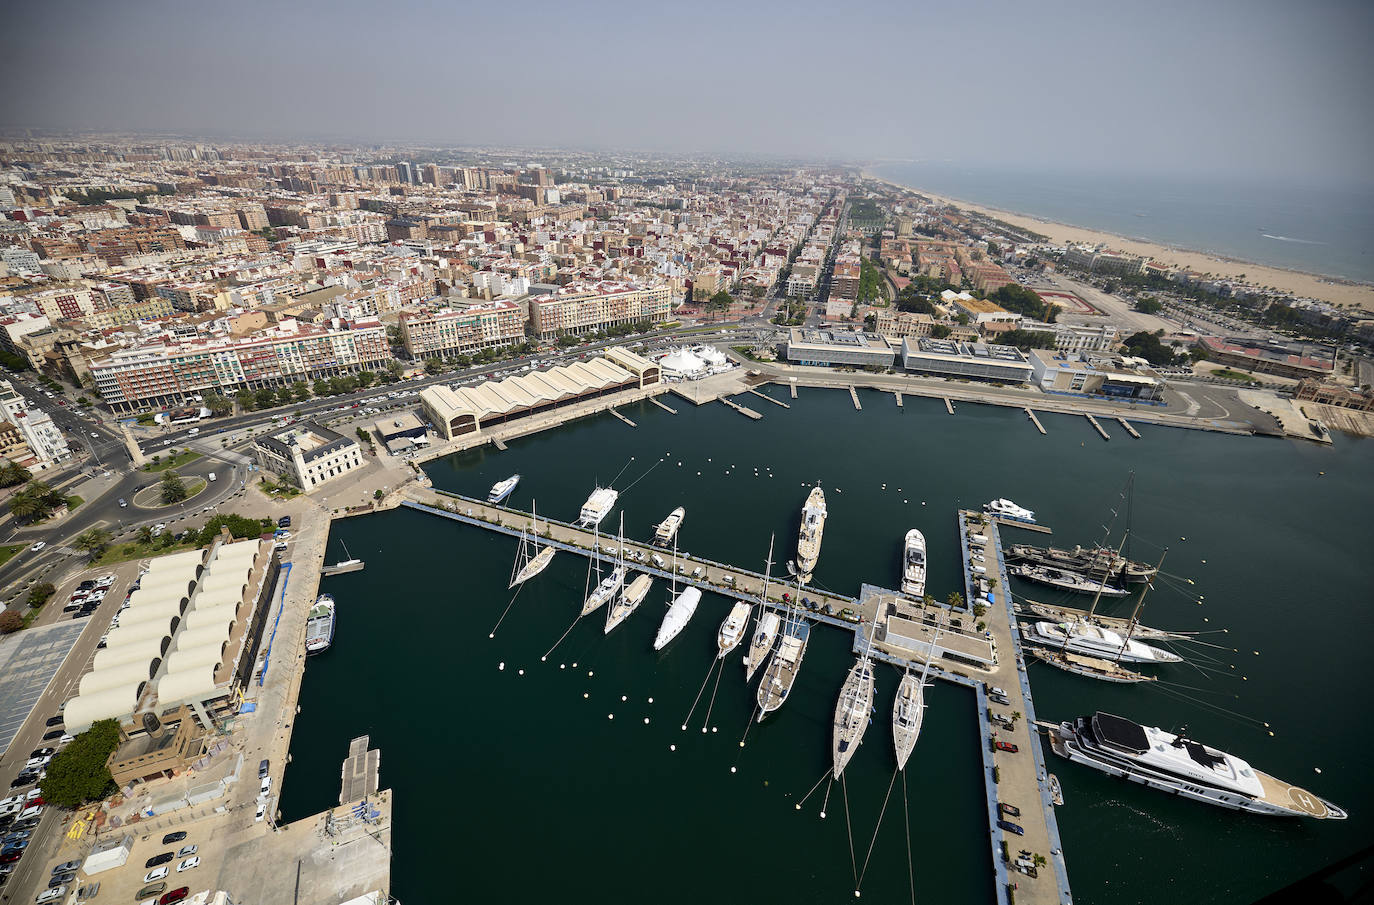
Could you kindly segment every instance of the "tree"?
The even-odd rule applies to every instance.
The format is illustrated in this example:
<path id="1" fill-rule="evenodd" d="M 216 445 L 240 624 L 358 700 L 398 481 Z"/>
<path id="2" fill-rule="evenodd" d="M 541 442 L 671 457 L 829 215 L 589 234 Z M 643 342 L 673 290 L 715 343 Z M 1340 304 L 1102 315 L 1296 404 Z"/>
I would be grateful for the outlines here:
<path id="1" fill-rule="evenodd" d="M 0 613 L 0 634 L 10 634 L 20 630 L 24 627 L 24 621 L 22 616 L 16 611 L 7 609 Z"/>
<path id="2" fill-rule="evenodd" d="M 235 395 L 235 400 L 241 411 L 247 411 L 251 409 L 254 401 L 254 395 L 252 391 L 246 388 L 237 391 Z"/>
<path id="3" fill-rule="evenodd" d="M 276 389 L 276 403 L 279 405 L 288 405 L 295 400 L 295 395 L 293 387 L 289 385 L 284 385 Z"/>
<path id="4" fill-rule="evenodd" d="M 264 520 L 254 519 L 231 513 L 213 516 L 194 538 L 199 546 L 205 546 L 211 544 L 222 528 L 227 527 L 232 537 L 236 539 L 246 539 L 258 537 L 270 529 L 270 522 L 264 526 Z"/>
<path id="5" fill-rule="evenodd" d="M 231 413 L 233 409 L 233 403 L 226 397 L 222 394 L 217 392 L 209 392 L 204 395 L 204 404 L 214 416 L 222 416 Z"/>
<path id="6" fill-rule="evenodd" d="M 384 495 L 382 489 L 378 489 L 374 491 L 374 500 L 381 500 Z"/>
<path id="7" fill-rule="evenodd" d="M 17 520 L 40 520 L 46 517 L 61 501 L 46 482 L 36 481 L 12 495 L 9 505 L 10 510 Z"/>
<path id="8" fill-rule="evenodd" d="M 425 360 L 424 365 L 426 373 L 433 375 L 440 374 L 443 370 L 443 364 L 440 359 L 431 357 Z"/>
<path id="9" fill-rule="evenodd" d="M 371 443 L 371 436 L 369 432 L 361 427 L 356 428 L 356 433 L 359 439 L 363 443 Z"/>
<path id="10" fill-rule="evenodd" d="M 29 470 L 11 460 L 5 460 L 5 464 L 0 467 L 0 487 L 10 487 L 29 481 L 32 475 Z"/>
<path id="11" fill-rule="evenodd" d="M 163 504 L 171 504 L 182 501 L 188 496 L 184 483 L 179 475 L 175 471 L 168 469 L 163 475 L 161 482 L 161 497 Z"/>
<path id="12" fill-rule="evenodd" d="M 313 394 L 317 397 L 323 397 L 331 394 L 331 390 L 329 382 L 324 379 L 317 379 L 312 386 Z"/>
<path id="13" fill-rule="evenodd" d="M 117 788 L 106 764 L 110 754 L 119 746 L 119 723 L 113 719 L 99 720 L 56 754 L 46 768 L 46 774 L 41 784 L 42 796 L 48 803 L 71 809 L 79 807 L 87 802 L 100 800 Z"/>
<path id="14" fill-rule="evenodd" d="M 1137 311 L 1149 314 L 1158 314 L 1163 308 L 1163 304 L 1156 298 L 1152 296 L 1141 296 L 1134 304 L 1133 308 Z"/>
<path id="15" fill-rule="evenodd" d="M 362 388 L 370 387 L 376 380 L 376 375 L 370 371 L 364 371 L 356 375 L 357 385 Z"/>
<path id="16" fill-rule="evenodd" d="M 706 301 L 705 308 L 708 312 L 725 312 L 729 310 L 736 300 L 726 291 L 722 289 L 718 291 L 714 294 Z"/>
<path id="17" fill-rule="evenodd" d="M 112 536 L 109 531 L 99 528 L 92 528 L 78 535 L 74 542 L 75 548 L 85 551 L 92 560 L 98 557 L 108 546 Z"/>
<path id="18" fill-rule="evenodd" d="M 264 387 L 257 390 L 254 394 L 254 402 L 257 408 L 262 409 L 269 408 L 275 405 L 277 397 L 275 390 L 268 387 Z"/>
<path id="19" fill-rule="evenodd" d="M 952 332 L 952 328 L 945 324 L 937 324 L 932 325 L 931 337 L 937 339 L 942 339 L 950 336 Z"/>
<path id="20" fill-rule="evenodd" d="M 151 542 L 153 538 L 151 526 L 144 525 L 139 528 L 136 535 L 139 543 L 147 544 Z"/>
<path id="21" fill-rule="evenodd" d="M 55 586 L 47 581 L 33 586 L 29 591 L 27 598 L 27 603 L 30 608 L 37 608 L 43 606 L 52 596 L 56 590 Z"/>
<path id="22" fill-rule="evenodd" d="M 951 593 L 947 596 L 946 601 L 950 607 L 956 609 L 961 608 L 964 604 L 964 599 L 962 594 L 956 591 Z"/>
<path id="23" fill-rule="evenodd" d="M 1145 358 L 1150 364 L 1158 366 L 1166 366 L 1173 363 L 1176 356 L 1172 349 L 1159 341 L 1164 331 L 1160 330 L 1153 333 L 1145 331 L 1138 332 L 1127 338 L 1124 344 L 1124 350 L 1130 355 Z"/>
<path id="24" fill-rule="evenodd" d="M 293 392 L 297 401 L 303 401 L 310 398 L 311 393 L 309 385 L 303 381 L 297 381 L 292 386 Z"/>
<path id="25" fill-rule="evenodd" d="M 998 342 L 1004 345 L 1013 346 L 1024 351 L 1031 349 L 1051 349 L 1055 347 L 1055 334 L 1037 330 L 1032 331 L 1016 329 L 1002 333 L 998 338 Z"/>
<path id="26" fill-rule="evenodd" d="M 399 379 L 404 372 L 404 368 L 399 361 L 393 359 L 386 364 L 387 371 L 393 381 Z"/>

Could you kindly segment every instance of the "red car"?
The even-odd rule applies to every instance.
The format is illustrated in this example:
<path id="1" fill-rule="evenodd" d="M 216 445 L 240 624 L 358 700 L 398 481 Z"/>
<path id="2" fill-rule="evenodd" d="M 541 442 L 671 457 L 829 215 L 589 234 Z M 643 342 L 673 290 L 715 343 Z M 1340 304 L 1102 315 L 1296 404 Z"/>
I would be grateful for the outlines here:
<path id="1" fill-rule="evenodd" d="M 0 863 L 7 864 L 17 862 L 23 855 L 23 851 L 19 850 L 12 850 L 0 854 Z"/>
<path id="2" fill-rule="evenodd" d="M 1016 753 L 1019 751 L 1018 747 L 1014 744 L 1002 741 L 994 741 L 994 749 L 1010 753 Z"/>
<path id="3" fill-rule="evenodd" d="M 165 893 L 158 901 L 159 905 L 171 905 L 182 901 L 189 895 L 189 887 L 182 887 Z"/>

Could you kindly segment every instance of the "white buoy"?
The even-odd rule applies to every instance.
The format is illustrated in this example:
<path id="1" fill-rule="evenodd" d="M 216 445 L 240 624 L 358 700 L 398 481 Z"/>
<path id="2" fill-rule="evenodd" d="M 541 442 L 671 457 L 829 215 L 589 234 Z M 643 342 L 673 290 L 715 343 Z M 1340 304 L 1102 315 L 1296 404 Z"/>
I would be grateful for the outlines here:
<path id="1" fill-rule="evenodd" d="M 578 665 L 577 662 L 574 662 L 571 664 L 572 668 L 577 668 Z"/>
<path id="2" fill-rule="evenodd" d="M 825 811 L 821 811 L 820 814 L 821 819 L 825 819 L 826 815 Z"/>
<path id="3" fill-rule="evenodd" d="M 523 668 L 518 670 L 518 675 L 523 676 L 524 672 Z"/>
<path id="4" fill-rule="evenodd" d="M 676 747 L 674 743 L 673 745 L 670 745 L 670 751 L 675 751 Z"/>
<path id="5" fill-rule="evenodd" d="M 591 677 L 594 675 L 594 671 L 589 670 L 588 672 L 588 676 Z"/>
<path id="6" fill-rule="evenodd" d="M 489 634 L 489 639 L 494 639 L 494 632 Z"/>
<path id="7" fill-rule="evenodd" d="M 712 733 L 716 733 L 718 730 L 718 728 L 713 726 L 711 729 Z"/>
<path id="8" fill-rule="evenodd" d="M 1320 767 L 1314 767 L 1314 771 L 1319 774 L 1323 772 L 1322 771 Z"/>
<path id="9" fill-rule="evenodd" d="M 645 725 L 648 725 L 650 721 L 649 718 L 645 717 L 643 721 Z"/>
<path id="10" fill-rule="evenodd" d="M 648 698 L 648 703 L 651 704 L 654 702 L 653 696 Z"/>
<path id="11" fill-rule="evenodd" d="M 701 731 L 704 735 L 707 731 L 707 729 L 704 725 L 701 730 Z"/>
<path id="12" fill-rule="evenodd" d="M 561 670 L 566 668 L 566 664 L 560 664 L 559 668 Z"/>
<path id="13" fill-rule="evenodd" d="M 627 700 L 627 696 L 623 695 L 622 694 L 622 699 L 621 697 L 622 702 L 626 702 Z"/>
<path id="14" fill-rule="evenodd" d="M 546 656 L 541 656 L 541 662 L 546 662 L 547 660 L 547 656 L 545 655 Z"/>
<path id="15" fill-rule="evenodd" d="M 608 716 L 608 720 L 613 720 L 614 718 L 614 714 L 609 712 Z"/>
<path id="16" fill-rule="evenodd" d="M 585 699 L 589 698 L 589 694 L 584 692 L 584 699 Z"/>
<path id="17" fill-rule="evenodd" d="M 682 724 L 680 728 L 682 730 L 680 731 L 685 731 L 686 727 L 686 724 Z"/>
<path id="18" fill-rule="evenodd" d="M 801 806 L 800 804 L 796 804 L 795 806 L 795 810 L 799 811 L 801 810 Z"/>
<path id="19" fill-rule="evenodd" d="M 737 772 L 737 767 L 733 766 L 731 768 L 731 772 L 732 774 Z"/>
<path id="20" fill-rule="evenodd" d="M 498 669 L 504 671 L 505 667 L 505 664 L 503 660 L 499 665 Z"/>

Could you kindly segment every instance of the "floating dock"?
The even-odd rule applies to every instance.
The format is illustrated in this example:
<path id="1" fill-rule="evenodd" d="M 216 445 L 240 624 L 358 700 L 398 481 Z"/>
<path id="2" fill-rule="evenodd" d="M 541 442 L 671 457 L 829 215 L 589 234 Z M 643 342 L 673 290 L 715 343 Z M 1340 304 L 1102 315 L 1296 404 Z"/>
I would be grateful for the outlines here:
<path id="1" fill-rule="evenodd" d="M 798 398 L 797 385 L 794 378 L 790 384 L 789 383 L 790 389 L 791 398 L 796 399 Z"/>
<path id="2" fill-rule="evenodd" d="M 325 565 L 321 567 L 320 572 L 321 576 L 329 576 L 360 571 L 364 570 L 365 564 L 362 560 L 350 560 L 331 565 Z"/>
<path id="3" fill-rule="evenodd" d="M 636 427 L 636 423 L 624 415 L 614 408 L 611 408 L 607 410 L 620 420 L 631 427 Z"/>
<path id="4" fill-rule="evenodd" d="M 650 402 L 673 415 L 678 414 L 677 410 L 660 401 L 657 397 L 651 396 L 647 398 Z"/>
<path id="5" fill-rule="evenodd" d="M 492 441 L 493 445 L 499 450 L 504 451 L 508 449 L 507 445 L 502 439 L 498 438 L 494 438 Z"/>
<path id="6" fill-rule="evenodd" d="M 747 391 L 751 394 L 781 407 L 790 409 L 790 405 L 787 403 L 773 398 L 754 389 L 750 389 Z"/>
<path id="7" fill-rule="evenodd" d="M 953 415 L 955 412 L 954 406 L 951 399 L 948 397 L 942 397 L 945 404 L 948 414 Z"/>
<path id="8" fill-rule="evenodd" d="M 1105 441 L 1109 441 L 1111 439 L 1109 434 L 1105 430 L 1092 414 L 1085 413 L 1085 416 L 1089 422 Z"/>
<path id="9" fill-rule="evenodd" d="M 1123 417 L 1117 416 L 1117 420 L 1128 433 L 1132 437 L 1135 439 L 1140 439 L 1140 435 L 1128 421 Z"/>
<path id="10" fill-rule="evenodd" d="M 722 396 L 720 400 L 725 405 L 754 420 L 762 420 L 762 415 L 756 411 L 741 405 L 729 399 Z"/>
<path id="11" fill-rule="evenodd" d="M 856 389 L 852 386 L 848 388 L 852 401 L 856 410 L 861 410 L 862 408 Z"/>
<path id="12" fill-rule="evenodd" d="M 894 392 L 896 405 L 899 409 L 904 407 L 904 403 L 903 396 L 902 392 L 899 390 Z"/>
<path id="13" fill-rule="evenodd" d="M 341 773 L 341 793 L 339 801 L 340 805 L 364 799 L 376 794 L 378 790 L 380 751 L 375 749 L 368 750 L 369 736 L 365 735 L 354 739 L 350 743 L 348 756 L 343 763 Z"/>
<path id="14" fill-rule="evenodd" d="M 1029 419 L 1041 434 L 1044 435 L 1047 433 L 1045 429 L 1034 412 L 1030 407 L 1026 407 L 1025 411 Z"/>

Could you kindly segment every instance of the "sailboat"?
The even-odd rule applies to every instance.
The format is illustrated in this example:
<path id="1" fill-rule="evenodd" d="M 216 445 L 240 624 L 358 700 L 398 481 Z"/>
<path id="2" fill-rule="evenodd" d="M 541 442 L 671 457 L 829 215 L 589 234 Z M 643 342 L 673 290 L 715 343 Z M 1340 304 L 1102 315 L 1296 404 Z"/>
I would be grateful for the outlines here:
<path id="1" fill-rule="evenodd" d="M 922 727 L 925 707 L 924 694 L 929 670 L 935 654 L 935 647 L 941 627 L 937 624 L 920 677 L 913 676 L 909 670 L 905 670 L 895 698 L 892 720 L 894 745 L 899 771 L 904 769 L 918 739 Z"/>
<path id="2" fill-rule="evenodd" d="M 869 723 L 875 688 L 875 681 L 871 662 L 867 649 L 850 669 L 837 700 L 832 727 L 833 777 L 839 780 L 858 746 Z"/>
<path id="3" fill-rule="evenodd" d="M 514 587 L 537 575 L 547 567 L 556 552 L 556 548 L 551 545 L 538 545 L 534 539 L 537 535 L 537 514 L 532 500 L 531 512 L 532 516 L 530 529 L 522 531 L 520 545 L 509 586 Z"/>
<path id="4" fill-rule="evenodd" d="M 810 625 L 790 603 L 787 612 L 788 617 L 783 634 L 765 672 L 757 693 L 759 709 L 757 719 L 760 723 L 766 715 L 780 708 L 787 698 L 799 672 L 809 637 Z"/>
<path id="5" fill-rule="evenodd" d="M 769 610 L 768 599 L 768 584 L 771 577 L 771 561 L 775 536 L 770 538 L 770 549 L 766 565 L 765 579 L 760 600 L 760 608 L 750 646 L 744 658 L 744 665 L 746 672 L 746 682 L 750 681 L 755 672 L 768 656 L 775 642 L 780 622 L 778 615 Z"/>
<path id="6" fill-rule="evenodd" d="M 681 594 L 676 594 L 676 535 L 674 535 L 673 559 L 670 571 L 670 595 L 672 602 L 661 623 L 653 645 L 655 650 L 661 650 L 677 636 L 686 626 L 694 614 L 701 599 L 701 592 L 698 588 L 690 586 L 684 589 Z"/>
<path id="7" fill-rule="evenodd" d="M 604 633 L 608 634 L 633 613 L 646 597 L 652 585 L 652 577 L 647 573 L 639 572 L 622 588 L 612 604 L 608 607 Z M 622 582 L 625 576 L 623 563 L 625 552 L 625 546 L 623 536 L 623 517 L 622 515 L 619 553 L 621 558 Z"/>
<path id="8" fill-rule="evenodd" d="M 599 551 L 599 531 L 595 533 L 598 539 L 596 552 L 592 558 L 598 583 L 585 600 L 580 615 L 585 617 L 603 605 L 613 597 L 623 584 L 626 571 L 623 558 L 623 513 L 622 513 L 620 534 L 615 565 L 610 574 L 603 578 L 601 574 L 601 557 Z"/>

